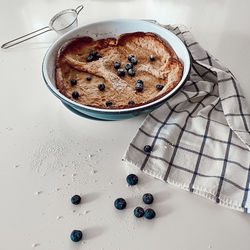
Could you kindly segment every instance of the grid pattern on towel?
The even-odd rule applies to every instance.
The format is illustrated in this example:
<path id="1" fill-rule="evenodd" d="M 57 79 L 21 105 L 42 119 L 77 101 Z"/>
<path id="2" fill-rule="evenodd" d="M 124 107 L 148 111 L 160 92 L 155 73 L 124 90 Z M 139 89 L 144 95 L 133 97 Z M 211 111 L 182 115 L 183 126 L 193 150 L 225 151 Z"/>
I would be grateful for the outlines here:
<path id="1" fill-rule="evenodd" d="M 191 71 L 186 82 L 177 94 L 160 107 L 149 114 L 133 139 L 125 155 L 125 163 L 138 167 L 143 171 L 166 182 L 180 187 L 215 201 L 220 204 L 240 211 L 249 212 L 250 204 L 249 192 L 250 172 L 250 113 L 244 96 L 241 92 L 238 82 L 230 71 L 219 63 L 216 59 L 200 46 L 198 42 L 194 40 L 189 30 L 183 26 L 163 26 L 179 37 L 187 47 L 191 57 Z M 145 145 L 149 145 L 153 148 L 150 154 L 143 151 Z"/>

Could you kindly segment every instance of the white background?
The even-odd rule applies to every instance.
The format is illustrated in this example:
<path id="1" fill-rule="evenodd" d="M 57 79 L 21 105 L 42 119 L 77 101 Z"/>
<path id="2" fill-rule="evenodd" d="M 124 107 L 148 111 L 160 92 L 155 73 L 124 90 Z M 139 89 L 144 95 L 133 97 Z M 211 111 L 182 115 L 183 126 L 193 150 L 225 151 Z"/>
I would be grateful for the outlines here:
<path id="1" fill-rule="evenodd" d="M 125 179 L 127 174 L 137 171 L 126 169 L 122 166 L 121 158 L 144 118 L 144 116 L 117 122 L 104 122 L 88 120 L 77 116 L 69 111 L 49 92 L 42 79 L 41 70 L 42 59 L 49 46 L 58 37 L 52 32 L 7 50 L 0 50 L 0 74 L 1 78 L 0 103 L 0 250 L 28 250 L 37 244 L 36 249 L 52 250 L 77 249 L 100 250 L 166 250 L 196 250 L 209 249 L 246 250 L 250 249 L 250 216 L 221 207 L 208 200 L 178 189 L 138 172 L 140 183 L 135 187 L 127 187 Z M 249 1 L 221 0 L 175 0 L 169 1 L 123 0 L 90 0 L 86 1 L 60 0 L 0 0 L 0 40 L 1 44 L 15 37 L 47 25 L 51 17 L 60 10 L 76 7 L 81 4 L 86 5 L 79 17 L 79 26 L 96 21 L 115 18 L 127 18 L 154 19 L 163 24 L 184 24 L 189 27 L 200 44 L 229 68 L 240 81 L 246 97 L 250 99 L 250 46 L 250 28 Z M 158 216 L 153 220 L 136 219 L 133 215 L 133 208 L 138 205 L 142 205 L 141 196 L 146 192 L 151 192 L 156 197 L 153 206 Z M 68 237 L 74 228 L 83 230 L 84 240 L 79 243 L 72 243 Z M 119 197 L 127 198 L 128 208 L 123 211 L 114 210 L 113 201 Z M 69 202 L 73 194 L 81 194 L 83 198 L 82 205 L 74 206 Z"/>

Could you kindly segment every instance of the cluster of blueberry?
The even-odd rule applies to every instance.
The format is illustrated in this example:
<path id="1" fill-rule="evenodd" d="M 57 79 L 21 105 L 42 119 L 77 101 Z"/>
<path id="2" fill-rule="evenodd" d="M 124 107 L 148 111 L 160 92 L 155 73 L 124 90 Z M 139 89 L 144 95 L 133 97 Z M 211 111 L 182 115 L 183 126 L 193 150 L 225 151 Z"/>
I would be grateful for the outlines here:
<path id="1" fill-rule="evenodd" d="M 141 207 L 139 206 L 134 209 L 134 215 L 138 218 L 140 218 L 144 216 L 147 219 L 153 219 L 155 216 L 155 212 L 153 209 L 149 208 L 144 211 L 145 210 Z M 121 198 L 119 198 L 115 200 L 114 205 L 116 209 L 121 210 L 125 209 L 127 204 L 125 199 Z M 137 184 L 138 182 L 138 178 L 135 174 L 131 174 L 127 176 L 126 180 L 128 184 L 132 186 Z M 144 203 L 148 205 L 153 203 L 154 198 L 152 194 L 148 193 L 147 193 L 143 195 L 142 199 Z"/>
<path id="2" fill-rule="evenodd" d="M 137 64 L 137 60 L 136 57 L 132 54 L 131 53 L 128 57 L 129 62 L 126 65 L 125 63 L 125 68 L 127 71 L 128 75 L 133 76 L 131 77 L 135 76 L 135 70 L 132 68 Z M 117 71 L 118 76 L 125 76 L 125 70 L 121 68 L 120 69 L 121 65 L 119 62 L 115 62 L 114 64 L 114 68 L 118 70 Z M 135 88 L 137 92 L 143 92 L 144 82 L 140 79 L 136 81 Z M 158 90 L 162 90 L 164 86 L 161 84 L 157 84 L 156 87 Z M 150 61 L 155 61 L 155 57 L 152 55 L 149 56 Z M 130 103 L 127 104 L 131 105 Z"/>
<path id="3" fill-rule="evenodd" d="M 138 64 L 137 63 L 137 60 L 135 56 L 132 54 L 131 53 L 128 57 L 128 61 L 130 61 L 125 65 L 125 69 L 127 70 L 128 75 L 133 76 L 131 77 L 135 76 L 135 70 L 133 69 L 134 65 Z M 118 76 L 125 76 L 125 70 L 121 68 L 120 69 L 121 65 L 119 62 L 114 62 L 114 68 L 118 70 L 117 71 Z"/>
<path id="4" fill-rule="evenodd" d="M 154 210 L 150 208 L 149 208 L 144 211 L 144 209 L 143 208 L 138 206 L 134 210 L 134 215 L 138 218 L 144 217 L 148 219 L 153 219 L 156 215 Z M 70 237 L 73 242 L 77 242 L 81 240 L 83 236 L 82 231 L 78 230 L 73 230 L 70 236 Z M 126 206 L 127 204 L 124 198 L 119 198 L 115 200 L 114 205 L 118 210 L 122 210 L 127 207 Z M 126 180 L 129 185 L 132 186 L 136 185 L 138 182 L 138 178 L 135 174 L 131 174 L 127 176 Z M 154 199 L 153 195 L 149 193 L 147 193 L 143 195 L 142 199 L 144 203 L 148 205 L 153 203 Z M 79 205 L 81 202 L 81 196 L 77 195 L 74 195 L 71 199 L 71 203 L 75 205 Z M 149 153 L 152 151 L 152 147 L 149 145 L 145 145 L 143 150 L 147 153 Z"/>
<path id="5" fill-rule="evenodd" d="M 91 62 L 95 60 L 98 60 L 99 58 L 103 58 L 102 57 L 97 51 L 93 50 L 91 50 L 86 60 L 87 62 Z"/>
<path id="6" fill-rule="evenodd" d="M 125 68 L 127 71 L 128 75 L 132 76 L 131 77 L 135 76 L 136 73 L 133 67 L 138 63 L 137 59 L 136 58 L 133 54 L 129 54 L 128 59 L 129 63 L 125 64 Z M 97 51 L 93 50 L 91 50 L 88 57 L 87 58 L 87 62 L 92 62 L 93 60 L 97 60 L 102 57 Z M 125 70 L 121 67 L 121 63 L 119 62 L 114 62 L 114 68 L 118 70 L 117 71 L 118 76 L 125 76 Z M 144 83 L 143 80 L 139 79 L 136 82 L 135 86 L 135 90 L 138 92 L 142 92 L 144 87 Z M 79 97 L 79 92 L 73 90 L 72 95 L 73 99 L 78 99 Z M 101 92 L 105 90 L 105 85 L 104 83 L 100 83 L 99 85 L 98 83 L 98 88 Z M 159 91 L 163 89 L 165 87 L 161 84 L 156 84 L 156 89 L 160 90 Z M 73 87 L 77 84 L 77 80 L 72 78 L 70 82 Z M 113 105 L 112 101 L 106 101 L 106 106 L 109 107 Z M 149 56 L 150 61 L 155 61 L 155 57 L 152 55 Z M 133 105 L 136 103 L 132 100 L 128 101 L 128 105 Z M 92 80 L 91 76 L 87 76 L 85 80 L 90 81 Z"/>
<path id="7" fill-rule="evenodd" d="M 134 215 L 138 218 L 140 218 L 144 216 L 147 219 L 152 219 L 154 218 L 156 214 L 154 210 L 150 208 L 149 208 L 144 211 L 145 210 L 141 207 L 139 206 L 134 209 Z M 125 209 L 127 205 L 126 200 L 123 198 L 119 198 L 114 201 L 114 205 L 116 209 L 121 210 Z M 129 174 L 126 179 L 127 183 L 131 186 L 136 185 L 138 182 L 138 177 L 134 174 Z M 149 193 L 147 193 L 142 196 L 142 198 L 143 202 L 148 205 L 153 203 L 154 199 L 153 195 Z M 144 148 L 145 153 L 149 153 L 153 150 L 152 149 L 150 145 L 146 145 Z"/>

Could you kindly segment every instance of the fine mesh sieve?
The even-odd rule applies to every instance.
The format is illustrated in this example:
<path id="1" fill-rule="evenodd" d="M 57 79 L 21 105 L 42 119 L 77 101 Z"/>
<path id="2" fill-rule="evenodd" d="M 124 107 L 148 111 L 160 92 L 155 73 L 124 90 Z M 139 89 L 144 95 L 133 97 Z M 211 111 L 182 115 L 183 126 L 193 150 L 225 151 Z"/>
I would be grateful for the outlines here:
<path id="1" fill-rule="evenodd" d="M 78 18 L 77 20 L 78 15 L 83 8 L 83 5 L 79 5 L 76 9 L 67 9 L 62 11 L 58 13 L 55 16 L 54 15 L 50 21 L 48 26 L 42 28 L 27 34 L 12 40 L 2 45 L 1 48 L 6 49 L 15 45 L 23 42 L 37 36 L 52 30 L 56 31 L 60 35 L 78 26 Z"/>

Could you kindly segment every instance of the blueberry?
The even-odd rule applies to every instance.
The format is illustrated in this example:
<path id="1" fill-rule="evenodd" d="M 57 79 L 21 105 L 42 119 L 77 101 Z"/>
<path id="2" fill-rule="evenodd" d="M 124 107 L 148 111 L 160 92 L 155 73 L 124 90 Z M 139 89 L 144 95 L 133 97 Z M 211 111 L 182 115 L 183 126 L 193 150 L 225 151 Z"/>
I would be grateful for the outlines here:
<path id="1" fill-rule="evenodd" d="M 126 180 L 129 185 L 133 185 L 132 186 L 137 184 L 138 182 L 138 178 L 135 174 L 131 174 L 127 176 Z"/>
<path id="2" fill-rule="evenodd" d="M 90 55 L 94 57 L 97 55 L 97 51 L 93 50 L 91 50 L 89 54 Z"/>
<path id="3" fill-rule="evenodd" d="M 92 62 L 94 58 L 92 55 L 89 55 L 87 58 L 87 62 Z"/>
<path id="4" fill-rule="evenodd" d="M 126 202 L 123 198 L 119 198 L 115 200 L 114 204 L 115 208 L 119 209 L 117 210 L 121 210 L 125 208 L 126 208 L 127 203 Z"/>
<path id="5" fill-rule="evenodd" d="M 144 148 L 144 152 L 149 153 L 152 151 L 152 147 L 149 145 L 145 145 Z"/>
<path id="6" fill-rule="evenodd" d="M 130 76 L 135 76 L 135 72 L 134 69 L 130 69 L 129 68 L 128 73 Z"/>
<path id="7" fill-rule="evenodd" d="M 144 213 L 144 209 L 141 207 L 136 207 L 134 210 L 134 215 L 138 218 L 139 218 L 143 217 Z"/>
<path id="8" fill-rule="evenodd" d="M 96 59 L 102 58 L 102 57 L 98 52 L 95 57 L 98 58 Z"/>
<path id="9" fill-rule="evenodd" d="M 134 57 L 132 57 L 130 61 L 133 65 L 136 65 L 137 63 L 137 59 Z"/>
<path id="10" fill-rule="evenodd" d="M 118 77 L 119 76 L 124 76 L 125 74 L 125 73 L 124 69 L 120 68 L 117 70 Z"/>
<path id="11" fill-rule="evenodd" d="M 92 77 L 91 79 L 91 76 L 87 76 L 86 79 L 86 80 L 91 81 Z"/>
<path id="12" fill-rule="evenodd" d="M 108 107 L 112 106 L 112 101 L 107 101 L 106 104 L 107 108 Z"/>
<path id="13" fill-rule="evenodd" d="M 128 102 L 128 105 L 134 105 L 136 103 L 132 100 Z"/>
<path id="14" fill-rule="evenodd" d="M 157 84 L 156 87 L 157 90 L 161 90 L 165 87 L 161 84 Z"/>
<path id="15" fill-rule="evenodd" d="M 138 83 L 144 84 L 144 82 L 140 79 L 138 79 L 137 82 Z"/>
<path id="16" fill-rule="evenodd" d="M 149 208 L 147 209 L 146 210 L 144 216 L 146 219 L 153 219 L 155 216 L 156 215 L 154 210 L 150 208 Z"/>
<path id="17" fill-rule="evenodd" d="M 75 79 L 71 79 L 70 84 L 71 82 L 72 87 L 73 86 L 77 84 L 77 80 Z"/>
<path id="18" fill-rule="evenodd" d="M 75 90 L 72 94 L 72 96 L 74 99 L 78 99 L 79 95 L 80 94 L 76 91 Z"/>
<path id="19" fill-rule="evenodd" d="M 145 193 L 147 194 L 144 194 L 142 198 L 144 203 L 147 204 L 152 204 L 154 200 L 153 195 L 149 193 Z"/>
<path id="20" fill-rule="evenodd" d="M 150 61 L 155 61 L 155 57 L 152 55 L 150 55 L 149 59 L 150 57 Z"/>
<path id="21" fill-rule="evenodd" d="M 143 82 L 142 80 L 137 80 L 136 85 L 135 83 L 135 87 L 136 91 L 141 92 L 142 92 L 144 83 Z"/>
<path id="22" fill-rule="evenodd" d="M 137 92 L 142 92 L 143 90 L 143 85 L 141 84 L 136 83 L 135 88 Z"/>
<path id="23" fill-rule="evenodd" d="M 128 56 L 128 60 L 131 61 L 131 60 L 134 56 L 135 55 L 131 54 Z"/>
<path id="24" fill-rule="evenodd" d="M 132 63 L 128 63 L 125 65 L 125 69 L 128 70 L 133 68 L 133 64 Z"/>
<path id="25" fill-rule="evenodd" d="M 100 91 L 104 91 L 105 87 L 105 84 L 101 83 L 103 84 L 99 84 L 98 87 L 98 88 Z"/>
<path id="26" fill-rule="evenodd" d="M 77 242 L 81 240 L 83 235 L 82 236 L 82 232 L 79 230 L 73 230 L 70 236 L 70 237 L 73 242 Z"/>
<path id="27" fill-rule="evenodd" d="M 115 69 L 119 69 L 121 65 L 119 62 L 114 62 L 114 67 Z"/>
<path id="28" fill-rule="evenodd" d="M 81 197 L 78 195 L 74 195 L 71 199 L 72 204 L 77 205 L 81 202 Z"/>

